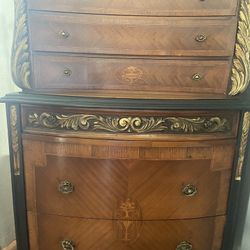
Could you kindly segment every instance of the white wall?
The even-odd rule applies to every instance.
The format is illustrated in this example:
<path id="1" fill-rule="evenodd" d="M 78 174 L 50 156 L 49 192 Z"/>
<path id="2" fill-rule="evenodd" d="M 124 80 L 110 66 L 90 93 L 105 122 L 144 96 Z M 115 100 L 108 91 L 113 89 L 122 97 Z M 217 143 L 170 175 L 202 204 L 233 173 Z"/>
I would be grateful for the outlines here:
<path id="1" fill-rule="evenodd" d="M 0 104 L 0 249 L 7 245 L 15 238 L 14 229 L 11 189 L 10 178 L 9 164 L 8 149 L 7 130 L 6 121 L 5 108 L 4 104 Z M 15 1 L 9 0 L 0 0 L 0 96 L 4 95 L 8 92 L 12 92 L 17 90 L 17 89 L 12 82 L 10 72 L 10 56 L 12 40 L 13 30 L 13 2 Z"/>

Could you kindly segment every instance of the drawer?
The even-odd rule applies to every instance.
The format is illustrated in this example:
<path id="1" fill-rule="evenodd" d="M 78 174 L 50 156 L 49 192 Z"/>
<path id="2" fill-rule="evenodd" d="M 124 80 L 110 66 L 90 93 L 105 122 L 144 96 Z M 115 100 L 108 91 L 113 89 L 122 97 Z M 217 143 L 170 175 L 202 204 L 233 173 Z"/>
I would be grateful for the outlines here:
<path id="1" fill-rule="evenodd" d="M 227 111 L 223 110 L 215 111 L 206 111 L 202 110 L 198 111 L 166 111 L 146 110 L 142 111 L 130 110 L 104 109 L 94 110 L 79 108 L 73 108 L 59 107 L 53 108 L 49 106 L 22 105 L 22 128 L 25 133 L 34 134 L 41 134 L 58 136 L 63 137 L 106 139 L 134 140 L 185 141 L 197 141 L 219 139 L 233 139 L 237 136 L 239 113 L 234 111 Z"/>
<path id="2" fill-rule="evenodd" d="M 115 16 L 92 15 L 82 14 L 57 14 L 30 12 L 31 45 L 32 49 L 36 51 L 67 52 L 118 55 L 133 55 L 156 56 L 232 56 L 234 50 L 234 46 L 236 29 L 236 17 L 212 18 L 204 18 L 146 17 L 124 16 L 119 17 Z"/>
<path id="3" fill-rule="evenodd" d="M 134 220 L 182 219 L 222 215 L 226 213 L 228 193 L 234 152 L 235 142 L 231 140 L 206 142 L 175 142 L 168 143 L 125 141 L 91 140 L 79 139 L 75 140 L 62 138 L 25 135 L 23 139 L 28 210 L 43 213 L 86 218 L 107 219 L 128 219 L 123 213 L 124 206 L 134 207 L 137 211 L 137 216 L 129 219 Z"/>
<path id="4" fill-rule="evenodd" d="M 143 91 L 151 93 L 152 90 L 169 93 L 169 92 L 215 94 L 225 94 L 227 91 L 227 87 L 231 70 L 231 60 L 175 60 L 171 59 L 165 60 L 111 58 L 68 56 L 60 56 L 39 54 L 34 56 L 33 62 L 34 78 L 33 88 L 39 90 L 69 91 L 73 92 L 86 91 L 97 91 L 110 90 L 125 91 L 134 93 Z"/>
<path id="5" fill-rule="evenodd" d="M 87 249 L 95 250 L 126 250 L 130 249 L 135 250 L 178 250 L 182 249 L 205 250 L 220 250 L 222 241 L 225 218 L 221 217 L 200 219 L 163 221 L 122 221 L 100 220 L 87 220 L 81 219 L 47 215 L 35 215 L 31 213 L 29 216 L 30 228 L 36 228 L 39 233 L 39 248 L 33 249 L 46 250 L 49 248 L 55 250 L 62 250 L 62 243 L 70 247 L 64 249 L 89 250 Z M 35 220 L 37 220 L 37 228 L 35 225 Z M 35 244 L 35 240 L 31 245 Z M 69 248 L 73 246 L 76 248 Z"/>
<path id="6" fill-rule="evenodd" d="M 234 15 L 236 14 L 237 0 L 210 0 L 206 1 L 188 0 L 190 1 L 182 0 L 175 1 L 169 0 L 132 0 L 128 1 L 118 0 L 113 1 L 107 0 L 89 0 L 85 1 L 77 0 L 66 1 L 56 0 L 52 1 L 46 0 L 28 0 L 29 8 L 31 9 L 44 10 L 68 12 L 106 14 L 131 15 L 173 16 L 203 16 Z"/>

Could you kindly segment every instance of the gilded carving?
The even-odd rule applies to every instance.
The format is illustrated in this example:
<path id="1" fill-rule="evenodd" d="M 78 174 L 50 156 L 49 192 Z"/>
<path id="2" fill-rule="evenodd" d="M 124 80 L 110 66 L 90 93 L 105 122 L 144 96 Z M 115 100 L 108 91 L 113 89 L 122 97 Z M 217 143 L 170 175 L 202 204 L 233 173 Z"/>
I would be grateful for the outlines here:
<path id="1" fill-rule="evenodd" d="M 244 115 L 243 122 L 241 138 L 240 146 L 239 151 L 239 156 L 237 165 L 236 180 L 241 180 L 241 178 L 243 167 L 245 156 L 247 146 L 248 142 L 249 133 L 250 127 L 250 112 L 246 112 Z"/>
<path id="2" fill-rule="evenodd" d="M 80 131 L 78 130 L 87 131 L 98 131 L 116 133 L 135 133 L 139 134 L 148 133 L 157 133 L 161 132 L 166 133 L 184 133 L 188 134 L 201 133 L 215 133 L 219 132 L 224 133 L 230 131 L 232 126 L 231 122 L 228 119 L 220 117 L 197 117 L 193 118 L 177 117 L 149 117 L 129 116 L 123 117 L 117 116 L 82 114 L 76 114 L 70 115 L 47 113 L 45 112 L 40 114 L 32 113 L 28 116 L 28 126 L 33 127 L 51 129 L 62 129 Z"/>
<path id="3" fill-rule="evenodd" d="M 143 70 L 137 67 L 131 66 L 128 67 L 122 71 L 122 75 L 121 76 L 122 80 L 130 83 L 134 83 L 137 82 L 137 81 L 142 79 L 144 73 Z"/>
<path id="4" fill-rule="evenodd" d="M 136 241 L 139 238 L 142 227 L 142 215 L 141 210 L 138 204 L 130 199 L 128 198 L 125 202 L 121 202 L 119 205 L 118 209 L 116 210 L 115 217 L 119 220 L 115 221 L 115 229 L 117 234 L 117 238 L 127 243 L 132 243 Z"/>
<path id="5" fill-rule="evenodd" d="M 11 141 L 11 145 L 13 153 L 12 152 L 13 157 L 13 161 L 14 175 L 20 175 L 20 159 L 19 144 L 19 140 L 17 126 L 17 114 L 16 105 L 15 107 L 14 105 L 10 107 L 10 129 Z"/>
<path id="6" fill-rule="evenodd" d="M 19 87 L 24 88 L 30 88 L 31 65 L 30 60 L 29 46 L 28 29 L 27 21 L 26 4 L 25 0 L 15 0 L 15 28 L 13 44 L 12 59 L 12 76 L 14 81 Z"/>
<path id="7" fill-rule="evenodd" d="M 235 50 L 235 56 L 233 61 L 232 74 L 231 78 L 232 82 L 232 88 L 229 95 L 234 96 L 238 94 L 243 93 L 248 87 L 250 79 L 250 0 L 242 0 L 240 8 L 238 28 L 237 38 Z"/>

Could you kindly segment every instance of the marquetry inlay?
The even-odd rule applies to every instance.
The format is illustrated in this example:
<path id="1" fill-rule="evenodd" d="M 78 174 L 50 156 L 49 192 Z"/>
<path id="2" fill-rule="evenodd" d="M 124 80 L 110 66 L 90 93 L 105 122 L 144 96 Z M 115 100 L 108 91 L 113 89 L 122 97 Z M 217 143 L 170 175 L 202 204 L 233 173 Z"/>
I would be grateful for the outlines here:
<path id="1" fill-rule="evenodd" d="M 123 81 L 130 83 L 135 83 L 140 80 L 142 80 L 144 73 L 145 72 L 141 69 L 137 67 L 133 66 L 130 66 L 128 67 L 122 71 L 121 77 Z"/>
<path id="2" fill-rule="evenodd" d="M 142 227 L 142 213 L 138 203 L 128 198 L 126 201 L 122 201 L 119 205 L 118 209 L 115 212 L 115 217 L 119 219 L 113 223 L 116 225 L 114 227 L 116 231 L 117 237 L 118 239 L 123 241 L 127 243 L 132 243 L 136 241 L 140 235 L 140 234 Z"/>

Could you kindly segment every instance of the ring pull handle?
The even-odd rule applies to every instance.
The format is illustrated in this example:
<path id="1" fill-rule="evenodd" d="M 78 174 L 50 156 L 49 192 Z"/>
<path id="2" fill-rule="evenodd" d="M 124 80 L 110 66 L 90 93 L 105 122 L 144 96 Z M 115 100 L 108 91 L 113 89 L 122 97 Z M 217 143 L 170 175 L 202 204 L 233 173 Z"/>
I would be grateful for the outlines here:
<path id="1" fill-rule="evenodd" d="M 192 250 L 193 248 L 192 244 L 188 242 L 184 241 L 180 243 L 176 248 L 176 250 Z"/>
<path id="2" fill-rule="evenodd" d="M 64 181 L 63 181 L 60 183 L 59 184 L 58 188 L 59 192 L 61 192 L 63 194 L 69 194 L 73 192 L 74 190 L 74 185 L 70 182 L 66 180 Z"/>
<path id="3" fill-rule="evenodd" d="M 196 41 L 199 42 L 203 42 L 207 40 L 207 36 L 203 34 L 198 34 L 195 38 Z"/>
<path id="4" fill-rule="evenodd" d="M 186 185 L 182 190 L 182 193 L 186 196 L 188 197 L 192 197 L 196 195 L 198 191 L 196 186 L 192 184 L 190 184 Z"/>
<path id="5" fill-rule="evenodd" d="M 203 77 L 201 74 L 197 73 L 196 73 L 192 76 L 192 80 L 196 81 L 200 81 Z"/>
<path id="6" fill-rule="evenodd" d="M 63 240 L 61 243 L 62 249 L 65 250 L 74 250 L 75 249 L 75 245 L 73 241 L 69 240 Z"/>
<path id="7" fill-rule="evenodd" d="M 63 72 L 64 76 L 68 77 L 71 76 L 72 72 L 70 69 L 66 68 L 66 70 L 65 68 Z"/>
<path id="8" fill-rule="evenodd" d="M 62 38 L 67 39 L 70 35 L 70 33 L 66 31 L 63 30 L 59 32 L 59 34 Z"/>

